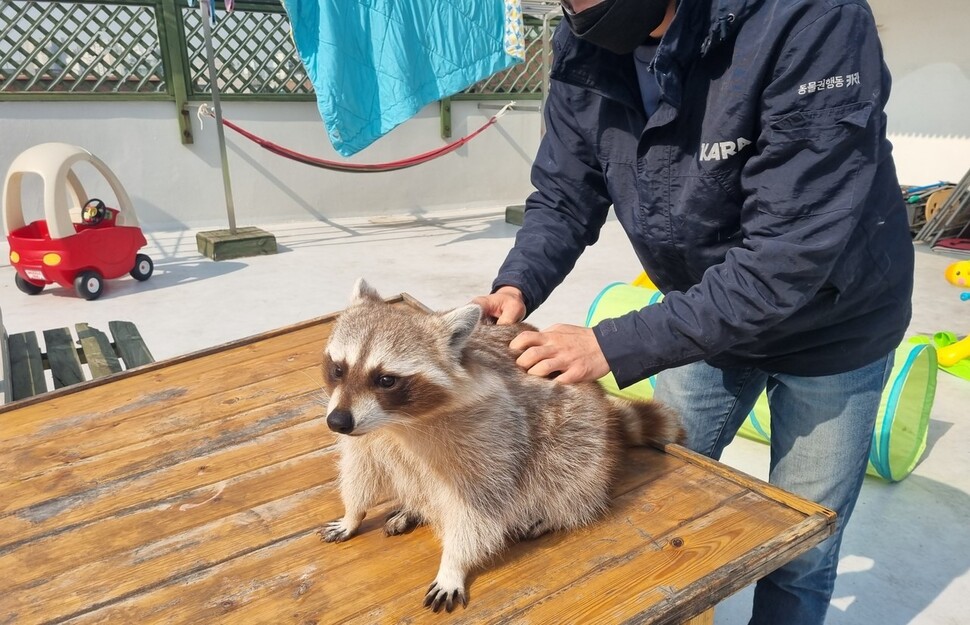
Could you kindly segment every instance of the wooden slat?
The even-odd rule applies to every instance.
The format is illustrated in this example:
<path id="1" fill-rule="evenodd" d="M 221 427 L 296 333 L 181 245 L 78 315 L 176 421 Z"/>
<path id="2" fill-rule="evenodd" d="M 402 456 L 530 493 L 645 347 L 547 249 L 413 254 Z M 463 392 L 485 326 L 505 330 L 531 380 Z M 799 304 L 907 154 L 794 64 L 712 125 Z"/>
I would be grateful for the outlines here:
<path id="1" fill-rule="evenodd" d="M 159 497 L 150 505 L 127 514 L 114 515 L 101 523 L 84 526 L 31 544 L 1 558 L 11 576 L 0 581 L 0 614 L 16 613 L 24 624 L 68 617 L 92 605 L 112 602 L 203 571 L 300 534 L 313 533 L 323 520 L 340 516 L 340 506 L 332 481 L 335 475 L 332 453 L 322 450 L 248 474 L 242 479 L 194 491 L 181 498 Z M 321 485 L 309 486 L 308 474 L 319 474 Z M 40 570 L 34 565 L 41 558 L 53 558 Z M 72 589 L 66 596 L 62 588 Z"/>
<path id="2" fill-rule="evenodd" d="M 736 470 L 710 458 L 676 444 L 669 444 L 662 447 L 664 452 L 673 456 L 683 459 L 707 472 L 719 475 L 740 485 L 786 505 L 807 515 L 823 515 L 831 520 L 835 520 L 835 513 L 821 505 L 797 496 L 755 477 Z"/>
<path id="3" fill-rule="evenodd" d="M 110 341 L 104 333 L 83 323 L 79 323 L 75 326 L 85 357 L 93 378 L 99 378 L 122 371 L 121 364 L 111 345 Z"/>
<path id="4" fill-rule="evenodd" d="M 565 586 L 528 605 L 524 611 L 515 616 L 521 620 L 536 623 L 557 622 L 581 623 L 592 622 L 620 623 L 635 615 L 678 595 L 689 584 L 762 544 L 784 529 L 791 520 L 776 515 L 777 504 L 749 491 L 738 495 L 709 513 L 699 517 L 658 538 L 662 546 L 659 552 L 640 547 L 624 558 L 606 562 L 596 573 L 595 579 Z M 645 623 L 667 622 L 663 611 L 654 610 L 651 618 L 637 619 Z M 712 600 L 716 585 L 710 583 L 706 599 Z"/>
<path id="5" fill-rule="evenodd" d="M 109 330 L 126 368 L 129 369 L 154 362 L 153 357 L 141 335 L 134 323 L 126 321 L 109 321 Z"/>
<path id="6" fill-rule="evenodd" d="M 653 455 L 638 457 L 627 467 L 625 480 L 644 471 L 651 477 L 615 500 L 612 512 L 601 522 L 569 533 L 556 533 L 518 545 L 495 559 L 473 576 L 469 589 L 470 606 L 448 617 L 457 623 L 497 623 L 551 592 L 580 580 L 614 559 L 624 560 L 637 546 L 646 545 L 649 550 L 661 550 L 663 536 L 699 515 L 718 509 L 723 502 L 740 493 L 741 489 L 722 480 L 711 481 L 681 466 L 671 471 L 669 464 Z M 341 603 L 339 587 L 319 588 L 301 598 L 299 608 L 304 618 L 326 613 L 331 622 L 375 623 L 434 622 L 432 615 L 422 618 L 421 600 L 436 571 L 442 549 L 427 527 L 405 537 L 383 538 L 379 526 L 347 542 L 311 552 L 326 578 L 353 579 L 355 592 L 367 601 Z M 272 622 L 273 612 L 290 603 L 283 587 L 233 607 L 257 622 Z M 281 565 L 295 565 L 295 569 L 277 569 L 270 564 L 266 577 L 292 578 L 307 563 L 283 556 Z M 215 583 L 231 571 L 223 571 L 199 589 L 200 596 L 219 591 Z M 344 551 L 364 551 L 363 558 L 343 563 Z M 515 620 L 511 622 L 546 623 L 585 622 L 583 620 Z M 646 556 L 643 566 L 649 568 L 655 564 Z M 233 622 L 228 615 L 215 622 Z M 379 555 L 368 555 L 374 549 Z M 608 620 L 586 622 L 619 622 Z"/>
<path id="7" fill-rule="evenodd" d="M 16 414 L 4 419 L 5 448 L 13 453 L 0 457 L 0 484 L 21 481 L 28 475 L 35 475 L 60 466 L 67 460 L 77 462 L 112 450 L 130 446 L 226 416 L 283 401 L 292 396 L 310 394 L 301 400 L 323 410 L 319 378 L 319 352 L 312 346 L 302 345 L 282 354 L 258 354 L 258 358 L 247 360 L 237 356 L 238 366 L 220 362 L 204 370 L 196 367 L 194 362 L 177 371 L 171 370 L 138 380 L 121 380 L 113 386 L 112 410 L 107 410 L 102 396 L 96 387 L 51 403 L 61 407 L 61 414 L 70 414 L 71 418 L 50 422 L 38 421 L 18 422 Z M 292 370 L 271 362 L 275 359 L 287 361 Z M 29 406 L 29 413 L 49 406 Z M 248 351 L 241 356 L 253 356 Z"/>
<path id="8" fill-rule="evenodd" d="M 111 427 L 136 416 L 156 412 L 155 402 L 177 400 L 199 410 L 208 399 L 222 394 L 222 401 L 228 401 L 248 385 L 273 378 L 289 371 L 320 366 L 323 346 L 328 334 L 326 327 L 312 326 L 296 330 L 289 334 L 268 337 L 257 341 L 246 341 L 234 347 L 221 350 L 206 350 L 195 355 L 157 362 L 130 373 L 124 372 L 111 378 L 112 410 L 107 412 L 99 384 L 88 382 L 82 387 L 70 387 L 49 393 L 44 401 L 30 401 L 0 408 L 7 444 L 13 449 L 35 446 L 37 438 L 71 434 L 71 428 L 52 427 L 52 422 L 63 422 L 64 414 L 70 414 L 75 423 L 83 420 L 85 429 L 98 426 Z"/>
<path id="9" fill-rule="evenodd" d="M 146 474 L 135 473 L 126 478 L 105 484 L 93 484 L 69 496 L 52 499 L 0 517 L 0 549 L 32 539 L 56 534 L 66 528 L 97 521 L 126 510 L 152 504 L 161 492 L 173 496 L 186 491 L 212 485 L 245 473 L 262 469 L 277 462 L 311 452 L 320 448 L 316 434 L 327 427 L 319 421 L 314 421 L 275 432 L 255 440 L 217 452 L 200 463 L 198 458 L 192 458 L 163 470 Z M 273 455 L 265 453 L 265 446 L 275 446 Z M 206 470 L 200 471 L 199 466 L 205 466 Z"/>
<path id="10" fill-rule="evenodd" d="M 55 389 L 60 388 L 84 381 L 84 375 L 73 338 L 68 328 L 58 328 L 43 331 L 44 340 L 47 351 L 47 358 L 51 372 Z"/>
<path id="11" fill-rule="evenodd" d="M 16 400 L 47 392 L 42 355 L 35 332 L 30 331 L 9 335 L 8 344 L 10 356 L 10 373 L 13 399 Z"/>
<path id="12" fill-rule="evenodd" d="M 187 459 L 219 451 L 322 416 L 318 403 L 297 394 L 287 400 L 230 415 L 220 419 L 202 422 L 192 428 L 183 428 L 134 444 L 109 450 L 91 457 L 74 459 L 69 448 L 58 447 L 45 449 L 44 453 L 53 453 L 55 458 L 68 459 L 41 472 L 23 471 L 18 480 L 15 472 L 6 474 L 7 482 L 0 485 L 0 490 L 16 484 L 16 492 L 0 499 L 0 516 L 81 492 L 92 484 L 108 484 L 135 473 L 147 473 L 170 467 Z M 326 447 L 332 440 L 332 434 L 324 430 L 318 442 L 321 447 Z M 23 466 L 30 466 L 35 456 L 21 453 L 17 455 Z"/>

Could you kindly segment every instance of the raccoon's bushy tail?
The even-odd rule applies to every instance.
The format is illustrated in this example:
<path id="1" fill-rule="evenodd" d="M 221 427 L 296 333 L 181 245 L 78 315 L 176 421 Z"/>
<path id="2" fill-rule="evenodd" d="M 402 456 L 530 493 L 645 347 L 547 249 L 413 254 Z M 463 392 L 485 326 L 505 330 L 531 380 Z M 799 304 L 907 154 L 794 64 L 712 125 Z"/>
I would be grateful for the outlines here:
<path id="1" fill-rule="evenodd" d="M 685 438 L 685 432 L 677 416 L 671 410 L 656 402 L 650 401 L 635 401 L 608 395 L 609 400 L 619 417 L 627 443 L 631 445 L 645 445 L 651 442 L 662 443 L 682 443 Z"/>

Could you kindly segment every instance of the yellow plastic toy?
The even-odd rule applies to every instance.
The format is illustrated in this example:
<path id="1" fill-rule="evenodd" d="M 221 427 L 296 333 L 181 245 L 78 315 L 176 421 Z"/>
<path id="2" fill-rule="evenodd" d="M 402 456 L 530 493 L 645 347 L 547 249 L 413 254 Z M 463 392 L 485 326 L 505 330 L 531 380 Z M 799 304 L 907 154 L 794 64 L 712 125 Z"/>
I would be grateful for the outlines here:
<path id="1" fill-rule="evenodd" d="M 950 367 L 965 359 L 970 358 L 970 334 L 961 340 L 946 346 L 937 349 L 938 360 L 940 365 Z M 945 279 L 954 286 L 970 288 L 970 260 L 964 260 L 950 264 L 945 271 Z M 961 293 L 961 300 L 970 302 L 970 292 Z"/>

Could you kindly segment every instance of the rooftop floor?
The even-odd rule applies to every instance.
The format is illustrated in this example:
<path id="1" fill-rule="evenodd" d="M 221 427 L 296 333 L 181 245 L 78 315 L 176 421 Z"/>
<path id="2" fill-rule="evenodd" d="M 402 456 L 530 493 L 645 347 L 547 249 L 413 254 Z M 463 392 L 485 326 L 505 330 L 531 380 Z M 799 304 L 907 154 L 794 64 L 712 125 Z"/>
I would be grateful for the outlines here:
<path id="1" fill-rule="evenodd" d="M 146 233 L 156 273 L 144 284 L 128 278 L 107 282 L 102 298 L 89 302 L 58 286 L 31 298 L 17 291 L 9 264 L 0 265 L 0 306 L 9 333 L 66 326 L 83 321 L 102 329 L 114 318 L 136 322 L 156 360 L 173 357 L 340 310 L 346 305 L 355 279 L 364 277 L 387 297 L 404 291 L 435 310 L 453 307 L 486 292 L 517 231 L 498 210 L 437 213 L 432 215 L 280 224 L 255 224 L 275 234 L 280 251 L 275 255 L 214 262 L 197 253 L 194 231 Z M 940 372 L 925 458 L 910 477 L 894 485 L 868 476 L 843 545 L 839 579 L 829 615 L 829 624 L 954 624 L 966 622 L 966 598 L 970 593 L 970 534 L 966 529 L 970 511 L 970 383 Z M 599 291 L 610 282 L 632 280 L 640 271 L 620 226 L 612 220 L 564 283 L 529 320 L 540 327 L 559 322 L 583 324 L 589 306 Z M 914 319 L 909 334 L 930 334 L 943 330 L 967 333 L 970 307 L 959 299 L 960 291 L 943 281 L 943 270 L 953 259 L 918 247 Z M 763 479 L 767 476 L 768 446 L 739 438 L 727 450 L 722 461 Z M 746 624 L 751 596 L 749 588 L 722 604 L 715 615 L 717 625 Z"/>

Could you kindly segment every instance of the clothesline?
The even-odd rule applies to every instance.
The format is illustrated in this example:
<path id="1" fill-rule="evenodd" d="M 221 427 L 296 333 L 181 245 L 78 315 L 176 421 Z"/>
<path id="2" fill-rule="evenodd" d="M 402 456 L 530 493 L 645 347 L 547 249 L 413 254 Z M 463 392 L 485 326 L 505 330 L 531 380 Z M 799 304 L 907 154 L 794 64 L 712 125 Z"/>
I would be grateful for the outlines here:
<path id="1" fill-rule="evenodd" d="M 324 169 L 349 173 L 376 173 L 394 171 L 419 165 L 454 151 L 483 132 L 515 105 L 514 101 L 507 104 L 475 131 L 447 145 L 400 160 L 373 164 L 349 163 L 324 159 L 308 155 L 286 148 L 259 136 L 224 118 L 222 124 L 270 152 L 297 162 Z M 200 120 L 204 117 L 215 117 L 214 111 L 206 104 L 202 104 L 197 112 Z"/>

